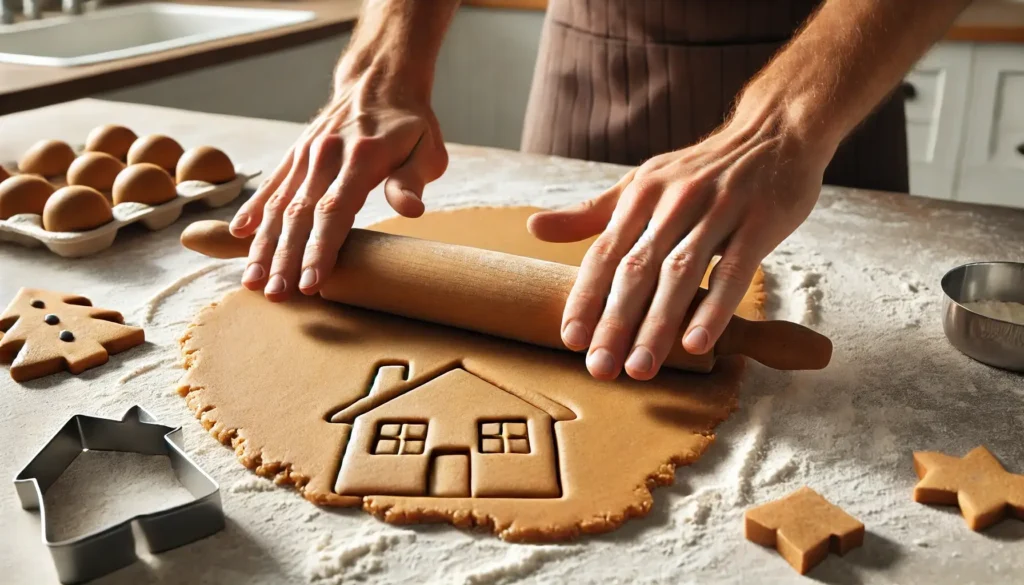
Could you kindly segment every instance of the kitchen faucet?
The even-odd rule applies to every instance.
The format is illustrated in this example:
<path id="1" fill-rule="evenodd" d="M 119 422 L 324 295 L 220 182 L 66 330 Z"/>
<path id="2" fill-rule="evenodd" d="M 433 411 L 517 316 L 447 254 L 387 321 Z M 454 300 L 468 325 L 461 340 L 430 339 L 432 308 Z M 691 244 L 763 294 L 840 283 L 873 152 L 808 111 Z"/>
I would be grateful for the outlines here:
<path id="1" fill-rule="evenodd" d="M 29 19 L 41 19 L 46 0 L 21 0 L 21 11 L 24 16 Z M 18 0 L 0 0 L 0 24 L 10 24 L 14 22 L 16 15 L 16 9 L 12 6 Z M 84 6 L 84 0 L 61 0 L 61 9 L 64 14 L 75 15 L 82 14 Z"/>

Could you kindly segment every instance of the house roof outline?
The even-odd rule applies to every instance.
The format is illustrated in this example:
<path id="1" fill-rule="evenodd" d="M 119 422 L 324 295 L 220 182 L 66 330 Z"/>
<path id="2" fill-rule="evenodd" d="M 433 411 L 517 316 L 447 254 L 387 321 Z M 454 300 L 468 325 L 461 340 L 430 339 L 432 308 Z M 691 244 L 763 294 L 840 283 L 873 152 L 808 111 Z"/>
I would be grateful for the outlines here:
<path id="1" fill-rule="evenodd" d="M 397 398 L 426 385 L 451 372 L 461 370 L 504 392 L 509 394 L 551 416 L 555 422 L 575 420 L 577 416 L 571 409 L 544 395 L 531 390 L 505 387 L 474 372 L 461 363 L 457 363 L 438 372 L 415 385 L 401 385 L 394 391 L 384 391 L 367 395 L 338 411 L 329 418 L 331 423 L 353 424 L 358 417 L 386 404 Z M 378 369 L 384 365 L 397 365 L 395 364 L 381 364 Z M 407 369 L 408 373 L 409 364 L 403 364 Z"/>

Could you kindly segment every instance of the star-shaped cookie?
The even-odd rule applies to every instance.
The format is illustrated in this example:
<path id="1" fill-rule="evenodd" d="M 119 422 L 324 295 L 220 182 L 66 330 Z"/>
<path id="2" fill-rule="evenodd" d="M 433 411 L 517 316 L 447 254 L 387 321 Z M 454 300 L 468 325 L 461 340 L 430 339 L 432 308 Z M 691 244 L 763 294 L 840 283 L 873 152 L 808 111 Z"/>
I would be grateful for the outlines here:
<path id="1" fill-rule="evenodd" d="M 781 499 L 747 510 L 745 517 L 745 535 L 748 540 L 769 547 L 775 547 L 783 558 L 800 574 L 805 574 L 825 559 L 830 552 L 841 555 L 863 544 L 865 529 L 863 524 L 807 486 Z"/>
<path id="2" fill-rule="evenodd" d="M 1001 520 L 1011 511 L 1019 518 L 1024 519 L 1024 476 L 1007 472 L 991 452 L 983 446 L 978 446 L 961 459 L 936 452 L 915 452 L 913 456 L 915 470 L 920 480 L 914 489 L 913 498 L 918 503 L 942 505 L 958 505 L 968 525 L 972 530 L 979 531 Z"/>
<path id="3" fill-rule="evenodd" d="M 22 288 L 0 317 L 0 363 L 11 363 L 10 374 L 15 381 L 21 382 L 66 370 L 75 375 L 107 362 L 109 354 L 114 354 L 144 343 L 145 337 L 142 328 L 126 326 L 122 315 L 116 311 L 91 307 L 90 299 L 77 295 Z"/>

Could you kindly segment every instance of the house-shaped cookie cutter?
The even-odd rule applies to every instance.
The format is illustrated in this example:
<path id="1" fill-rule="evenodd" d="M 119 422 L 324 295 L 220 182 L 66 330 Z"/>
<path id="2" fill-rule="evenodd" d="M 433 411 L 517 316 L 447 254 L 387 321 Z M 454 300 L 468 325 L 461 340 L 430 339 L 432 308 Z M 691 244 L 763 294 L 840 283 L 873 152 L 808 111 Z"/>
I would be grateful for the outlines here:
<path id="1" fill-rule="evenodd" d="M 14 484 L 23 508 L 27 510 L 39 509 L 44 544 L 49 548 L 61 582 L 66 584 L 79 583 L 93 579 L 134 563 L 137 559 L 133 524 L 151 553 L 160 553 L 203 538 L 221 530 L 225 524 L 218 484 L 184 452 L 181 428 L 161 425 L 143 408 L 133 405 L 119 421 L 76 414 L 62 427 L 15 478 Z M 194 497 L 194 501 L 146 514 L 137 515 L 124 521 L 71 539 L 52 541 L 46 517 L 43 495 L 84 450 L 116 451 L 169 456 L 175 476 Z"/>

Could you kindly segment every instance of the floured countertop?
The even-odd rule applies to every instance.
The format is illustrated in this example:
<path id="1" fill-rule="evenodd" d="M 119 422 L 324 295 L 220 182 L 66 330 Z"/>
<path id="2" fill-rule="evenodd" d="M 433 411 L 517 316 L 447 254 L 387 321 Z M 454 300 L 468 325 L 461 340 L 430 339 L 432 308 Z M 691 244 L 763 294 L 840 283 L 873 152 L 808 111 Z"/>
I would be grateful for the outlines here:
<path id="1" fill-rule="evenodd" d="M 1013 472 L 1024 472 L 1024 378 L 973 362 L 950 347 L 942 333 L 939 279 L 947 269 L 971 260 L 1024 260 L 1024 212 L 827 187 L 809 221 L 765 261 L 771 315 L 807 324 L 831 336 L 836 346 L 832 365 L 823 372 L 782 373 L 751 365 L 738 412 L 717 430 L 718 440 L 698 464 L 678 471 L 675 486 L 656 489 L 652 514 L 612 533 L 559 546 L 513 545 L 446 526 L 394 527 L 354 510 L 324 510 L 242 468 L 232 452 L 206 433 L 174 390 L 181 373 L 177 340 L 198 310 L 238 286 L 243 260 L 219 261 L 198 256 L 178 246 L 180 231 L 193 219 L 229 219 L 236 205 L 212 211 L 199 208 L 165 230 L 125 229 L 108 251 L 83 259 L 62 259 L 44 250 L 0 245 L 0 305 L 5 305 L 21 285 L 85 294 L 99 306 L 123 311 L 128 322 L 146 328 L 147 342 L 78 377 L 61 374 L 19 385 L 0 372 L 0 477 L 1 573 L 6 584 L 56 584 L 56 574 L 40 538 L 38 515 L 20 509 L 11 479 L 65 420 L 78 412 L 117 418 L 131 405 L 140 404 L 166 424 L 183 424 L 186 449 L 221 483 L 228 528 L 203 541 L 151 558 L 95 582 L 104 585 L 146 582 L 263 584 L 367 582 L 438 583 L 586 582 L 751 583 L 1017 583 L 1024 572 L 1024 522 L 1010 519 L 980 535 L 967 530 L 958 512 L 913 503 L 912 450 L 938 450 L 959 456 L 985 443 Z M 270 171 L 301 130 L 302 126 L 86 100 L 0 119 L 0 160 L 10 159 L 40 137 L 78 141 L 96 124 L 121 122 L 141 134 L 159 132 L 181 138 L 183 144 L 217 144 L 238 163 Z M 426 191 L 427 209 L 486 204 L 560 206 L 589 197 L 620 178 L 623 167 L 452 145 L 449 173 Z M 742 539 L 742 515 L 745 508 L 783 495 L 807 484 L 867 525 L 866 545 L 841 558 L 832 556 L 803 579 L 776 554 Z M 183 497 L 169 469 L 143 457 L 88 454 L 46 496 L 58 531 L 88 530 L 146 508 L 147 503 Z M 362 226 L 394 214 L 376 191 L 356 221 Z"/>

